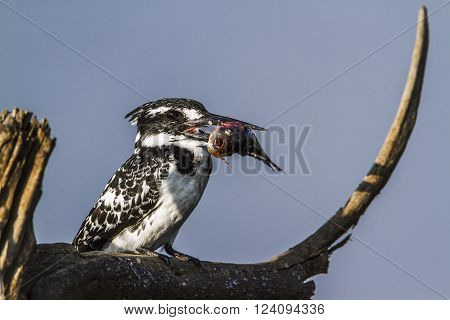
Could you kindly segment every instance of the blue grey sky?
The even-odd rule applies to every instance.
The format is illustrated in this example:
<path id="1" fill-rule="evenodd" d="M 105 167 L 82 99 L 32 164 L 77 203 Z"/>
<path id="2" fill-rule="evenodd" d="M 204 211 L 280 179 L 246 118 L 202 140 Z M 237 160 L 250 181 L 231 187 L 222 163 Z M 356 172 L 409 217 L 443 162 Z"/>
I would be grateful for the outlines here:
<path id="1" fill-rule="evenodd" d="M 293 105 L 318 87 L 416 22 L 419 6 L 425 4 L 430 12 L 447 2 L 443 0 L 311 1 L 24 1 L 0 0 L 0 103 L 2 108 L 23 107 L 50 121 L 57 145 L 49 162 L 44 181 L 44 193 L 35 214 L 35 228 L 39 242 L 70 242 L 111 175 L 132 153 L 135 130 L 123 117 L 131 109 L 150 100 L 165 97 L 188 97 L 202 101 L 209 111 L 262 125 L 286 128 L 308 126 L 312 128 L 303 150 L 312 174 L 263 175 L 281 187 L 277 188 L 262 176 L 245 174 L 240 167 L 252 159 L 233 157 L 232 173 L 219 161 L 214 162 L 217 168 L 199 205 L 182 229 L 175 243 L 177 249 L 205 260 L 233 262 L 253 262 L 265 260 L 306 238 L 342 205 L 370 167 L 392 121 L 404 86 L 415 36 L 413 28 L 287 113 L 272 122 L 274 116 Z M 421 105 L 416 126 L 405 153 L 389 183 L 366 212 L 352 235 L 357 238 L 332 255 L 329 274 L 317 277 L 317 299 L 438 299 L 450 296 L 449 255 L 450 202 L 448 181 L 450 118 L 450 78 L 449 5 L 430 17 L 431 40 Z M 273 143 L 267 151 L 274 158 L 288 154 L 289 144 Z M 69 49 L 16 12 L 30 19 L 74 49 Z M 292 195 L 317 210 L 319 214 L 299 202 Z"/>

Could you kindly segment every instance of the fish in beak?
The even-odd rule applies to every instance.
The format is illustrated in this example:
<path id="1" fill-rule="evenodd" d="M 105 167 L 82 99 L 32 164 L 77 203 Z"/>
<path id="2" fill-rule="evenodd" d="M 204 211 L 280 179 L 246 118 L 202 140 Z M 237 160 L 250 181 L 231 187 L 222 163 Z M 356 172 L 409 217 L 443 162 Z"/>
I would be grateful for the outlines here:
<path id="1" fill-rule="evenodd" d="M 281 172 L 285 172 L 269 158 L 262 148 L 255 135 L 251 130 L 251 126 L 258 128 L 260 128 L 255 130 L 263 130 L 265 129 L 240 121 L 231 121 L 227 122 L 223 122 L 215 128 L 209 136 L 208 147 L 209 153 L 213 156 L 221 159 L 226 162 L 223 158 L 236 153 L 242 156 L 249 156 L 258 159 L 268 166 L 274 171 Z"/>

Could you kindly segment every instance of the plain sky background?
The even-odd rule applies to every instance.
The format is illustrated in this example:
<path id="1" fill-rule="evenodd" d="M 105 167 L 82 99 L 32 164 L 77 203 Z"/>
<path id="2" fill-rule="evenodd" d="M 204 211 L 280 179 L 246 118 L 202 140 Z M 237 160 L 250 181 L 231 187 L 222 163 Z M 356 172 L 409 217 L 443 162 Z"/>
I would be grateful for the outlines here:
<path id="1" fill-rule="evenodd" d="M 425 4 L 430 12 L 442 5 L 445 0 L 306 1 L 4 1 L 9 5 L 141 93 L 137 93 L 78 55 L 4 5 L 0 0 L 0 102 L 2 108 L 23 107 L 49 119 L 57 144 L 45 174 L 43 195 L 35 214 L 35 228 L 39 242 L 70 242 L 109 178 L 132 153 L 135 131 L 122 117 L 131 109 L 152 99 L 166 97 L 190 97 L 201 101 L 210 111 L 262 125 L 349 66 L 416 22 L 419 6 Z M 431 38 L 426 74 L 418 120 L 405 153 L 387 186 L 368 209 L 352 234 L 372 248 L 354 240 L 333 254 L 328 274 L 317 277 L 317 299 L 438 299 L 450 296 L 450 257 L 449 252 L 450 206 L 448 169 L 450 162 L 449 138 L 450 132 L 450 5 L 430 17 Z M 303 150 L 313 174 L 264 175 L 327 217 L 331 216 L 346 200 L 370 167 L 392 121 L 404 86 L 415 37 L 415 27 L 271 124 L 283 127 L 311 125 L 312 130 Z M 218 167 L 198 207 L 182 229 L 175 243 L 175 248 L 202 259 L 232 262 L 254 262 L 267 259 L 303 240 L 325 221 L 322 217 L 258 175 L 245 175 L 237 165 L 231 175 L 224 174 L 225 166 L 216 160 Z M 288 153 L 288 144 L 274 144 L 268 151 L 273 158 Z M 251 161 L 235 157 L 235 163 Z"/>

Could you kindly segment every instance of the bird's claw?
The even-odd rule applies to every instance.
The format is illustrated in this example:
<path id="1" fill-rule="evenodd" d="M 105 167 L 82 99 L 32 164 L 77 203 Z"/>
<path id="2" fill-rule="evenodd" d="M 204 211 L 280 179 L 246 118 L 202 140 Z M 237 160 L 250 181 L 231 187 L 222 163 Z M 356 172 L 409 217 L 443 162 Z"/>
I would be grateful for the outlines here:
<path id="1" fill-rule="evenodd" d="M 196 265 L 201 267 L 202 270 L 203 268 L 199 259 L 196 258 L 186 254 L 182 253 L 178 251 L 174 250 L 171 244 L 166 244 L 165 247 L 164 246 L 166 252 L 170 255 L 177 258 L 178 259 L 184 261 L 190 261 L 194 263 Z"/>
<path id="2" fill-rule="evenodd" d="M 162 260 L 171 270 L 173 267 L 173 265 L 171 257 L 167 256 L 163 254 L 158 254 L 159 258 L 162 259 Z"/>
<path id="3" fill-rule="evenodd" d="M 203 269 L 201 262 L 198 258 L 193 257 L 189 255 L 183 254 L 175 254 L 174 256 L 178 259 L 183 261 L 187 261 L 191 262 L 195 265 L 201 267 L 199 268 Z"/>
<path id="4" fill-rule="evenodd" d="M 196 265 L 201 265 L 201 264 L 199 259 L 191 256 L 185 256 L 187 257 L 183 257 L 188 261 L 189 261 L 193 262 Z"/>
<path id="5" fill-rule="evenodd" d="M 152 257 L 159 255 L 155 252 L 144 248 L 140 248 L 136 249 L 136 252 L 142 255 L 150 256 L 154 256 Z"/>
<path id="6" fill-rule="evenodd" d="M 189 257 L 189 261 L 191 261 L 196 265 L 201 266 L 201 263 L 199 259 L 193 257 Z"/>
<path id="7" fill-rule="evenodd" d="M 152 257 L 159 257 L 168 267 L 172 269 L 173 267 L 172 261 L 171 257 L 167 256 L 163 254 L 159 253 L 143 248 L 140 248 L 136 250 L 136 252 L 142 255 L 144 255 Z"/>

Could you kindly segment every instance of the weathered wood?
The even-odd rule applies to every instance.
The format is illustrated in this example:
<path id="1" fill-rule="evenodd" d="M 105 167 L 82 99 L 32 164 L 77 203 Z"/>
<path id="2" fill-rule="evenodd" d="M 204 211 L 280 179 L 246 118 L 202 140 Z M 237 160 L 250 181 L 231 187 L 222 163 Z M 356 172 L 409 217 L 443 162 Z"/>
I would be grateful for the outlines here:
<path id="1" fill-rule="evenodd" d="M 428 26 L 425 7 L 420 9 L 416 42 L 406 86 L 395 119 L 373 166 L 353 193 L 343 208 L 339 209 L 336 214 L 307 239 L 269 261 L 256 264 L 236 264 L 205 262 L 199 267 L 190 262 L 181 261 L 174 259 L 171 267 L 167 266 L 160 258 L 139 255 L 113 254 L 103 252 L 77 253 L 70 244 L 39 245 L 26 266 L 26 271 L 21 282 L 19 297 L 26 299 L 219 299 L 227 298 L 234 299 L 308 299 L 314 296 L 315 285 L 311 278 L 316 275 L 327 272 L 330 253 L 344 245 L 349 238 L 348 231 L 355 226 L 366 209 L 388 181 L 405 149 L 416 120 L 424 75 L 428 44 Z M 11 148 L 5 147 L 0 157 L 0 168 L 6 172 L 8 161 L 4 161 L 4 154 L 15 154 Z M 0 210 L 0 229 L 10 222 Z M 2 190 L 2 208 L 7 206 L 8 190 Z M 33 234 L 29 222 L 31 213 L 28 209 L 27 224 L 21 227 L 22 232 L 29 226 L 28 233 Z M 20 248 L 14 250 L 15 256 L 21 255 Z M 17 297 L 17 292 L 13 291 L 13 296 Z M 29 242 L 33 242 L 31 235 Z"/>
<path id="2" fill-rule="evenodd" d="M 306 280 L 317 272 L 326 272 L 327 259 L 326 255 L 294 268 L 269 269 L 264 265 L 250 265 L 202 262 L 201 268 L 191 262 L 185 262 L 174 259 L 171 269 L 160 258 L 139 255 L 113 254 L 102 252 L 94 252 L 79 254 L 68 244 L 51 244 L 49 245 L 39 245 L 27 272 L 26 282 L 32 280 L 28 290 L 22 290 L 22 298 L 33 299 L 178 299 L 265 298 L 270 299 L 282 297 L 288 297 L 292 299 L 309 299 L 314 293 L 314 283 Z M 43 272 L 36 280 L 32 278 Z"/>
<path id="3" fill-rule="evenodd" d="M 2 111 L 0 115 L 0 255 L 0 298 L 16 298 L 24 266 L 29 256 L 34 251 L 35 241 L 32 225 L 32 216 L 41 194 L 42 178 L 46 164 L 55 143 L 54 139 L 50 138 L 50 129 L 45 119 L 40 123 L 28 112 L 16 109 L 11 112 Z"/>

